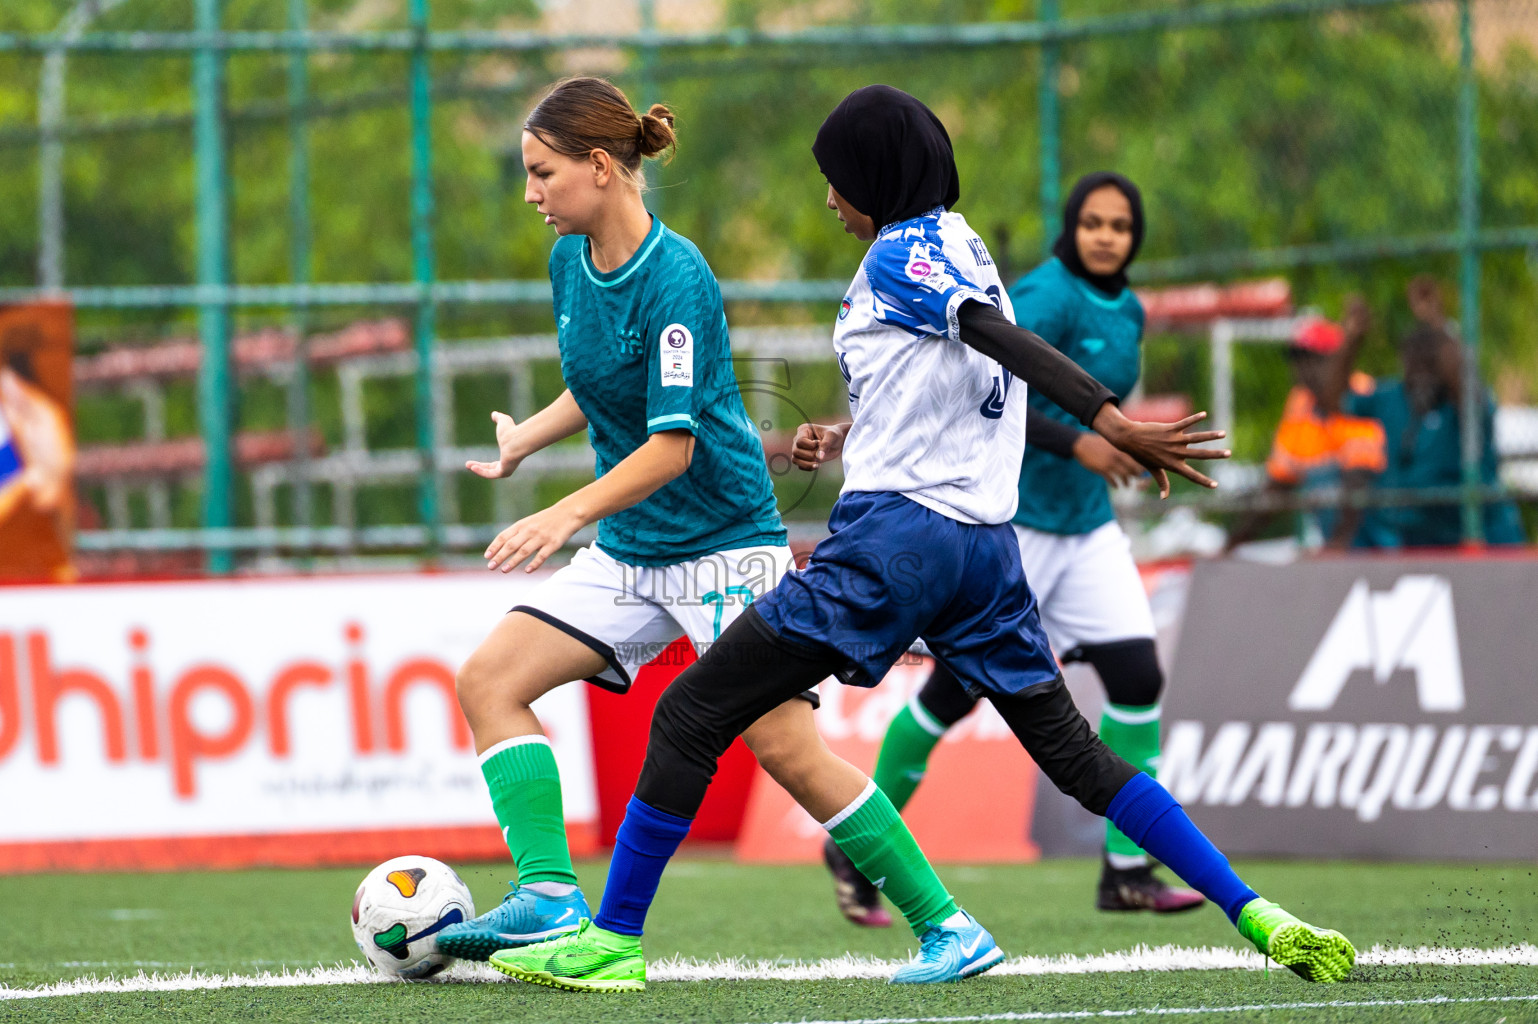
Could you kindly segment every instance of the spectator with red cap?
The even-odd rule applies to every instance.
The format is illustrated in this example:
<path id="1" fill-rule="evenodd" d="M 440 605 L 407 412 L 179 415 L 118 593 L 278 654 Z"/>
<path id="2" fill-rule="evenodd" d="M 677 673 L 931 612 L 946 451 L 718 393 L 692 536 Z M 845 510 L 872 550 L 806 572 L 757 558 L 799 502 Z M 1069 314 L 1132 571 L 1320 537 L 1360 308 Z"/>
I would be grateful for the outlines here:
<path id="1" fill-rule="evenodd" d="M 1371 322 L 1367 306 L 1358 295 L 1348 299 L 1341 325 L 1319 317 L 1304 320 L 1297 328 L 1287 350 L 1295 381 L 1287 399 L 1266 466 L 1268 495 L 1335 487 L 1345 496 L 1363 493 L 1385 469 L 1385 439 L 1382 425 L 1376 419 L 1344 413 L 1343 403 L 1349 393 L 1370 391 L 1372 382 L 1365 374 L 1353 373 L 1354 362 Z M 1342 549 L 1351 546 L 1374 546 L 1373 523 L 1365 520 L 1362 506 L 1345 499 L 1339 508 L 1315 512 L 1328 549 Z M 1270 510 L 1258 510 L 1245 517 L 1229 536 L 1229 548 L 1254 538 L 1273 516 Z"/>

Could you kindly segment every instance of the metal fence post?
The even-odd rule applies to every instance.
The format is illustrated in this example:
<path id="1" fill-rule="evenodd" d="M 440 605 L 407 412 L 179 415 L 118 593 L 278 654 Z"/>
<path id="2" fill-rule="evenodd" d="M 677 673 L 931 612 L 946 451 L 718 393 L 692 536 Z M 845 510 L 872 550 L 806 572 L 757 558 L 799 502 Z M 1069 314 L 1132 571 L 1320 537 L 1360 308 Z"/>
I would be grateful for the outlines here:
<path id="1" fill-rule="evenodd" d="M 1460 322 L 1463 344 L 1463 381 L 1460 413 L 1463 497 L 1462 508 L 1463 537 L 1466 544 L 1480 544 L 1483 539 L 1483 506 L 1478 493 L 1481 484 L 1483 388 L 1479 366 L 1481 255 L 1477 243 L 1479 224 L 1479 167 L 1477 145 L 1477 79 L 1474 66 L 1472 0 L 1459 0 L 1460 58 L 1459 126 L 1460 212 L 1459 234 L 1460 268 Z"/>
<path id="2" fill-rule="evenodd" d="M 308 51 L 306 47 L 290 53 L 288 71 L 288 130 L 290 146 L 290 190 L 289 201 L 291 278 L 295 284 L 308 284 L 312 282 L 311 222 L 309 196 Z M 290 321 L 295 334 L 294 364 L 287 395 L 289 430 L 294 443 L 292 512 L 296 526 L 307 528 L 313 524 L 312 493 L 309 475 L 310 452 L 307 441 L 309 431 L 308 306 L 294 306 Z M 299 32 L 307 31 L 307 0 L 288 0 L 289 29 Z"/>
<path id="3" fill-rule="evenodd" d="M 415 405 L 417 444 L 420 461 L 419 516 L 428 533 L 429 558 L 435 556 L 442 546 L 443 533 L 438 496 L 439 484 L 436 467 L 432 367 L 436 314 L 436 306 L 432 291 L 435 274 L 433 227 L 434 205 L 431 154 L 431 105 L 428 39 L 428 0 L 411 0 L 409 10 L 410 25 L 414 40 L 410 58 L 411 116 L 411 207 L 413 276 L 418 292 L 415 321 Z"/>
<path id="4" fill-rule="evenodd" d="M 224 114 L 225 56 L 216 46 L 203 44 L 194 51 L 192 71 L 197 225 L 197 278 L 200 289 L 221 289 L 229 283 L 227 164 Z M 206 453 L 204 475 L 203 526 L 215 530 L 233 527 L 233 473 L 231 453 L 232 416 L 232 382 L 230 362 L 230 308 L 223 298 L 205 293 L 199 299 L 199 326 L 202 349 L 198 385 L 199 420 Z M 220 29 L 222 0 L 196 0 L 196 26 L 200 33 L 216 33 Z M 228 573 L 233 566 L 233 552 L 227 547 L 211 547 L 207 566 L 212 573 Z"/>
<path id="5" fill-rule="evenodd" d="M 639 0 L 639 33 L 641 38 L 640 57 L 640 103 L 643 113 L 655 102 L 659 102 L 656 77 L 658 54 L 654 42 L 656 31 L 655 0 Z M 656 216 L 661 217 L 666 202 L 661 190 L 648 192 L 646 205 Z M 660 173 L 655 164 L 644 164 L 643 169 L 648 185 L 655 186 Z"/>
<path id="6" fill-rule="evenodd" d="M 1038 90 L 1040 169 L 1040 192 L 1043 256 L 1050 257 L 1056 234 L 1052 227 L 1060 216 L 1060 138 L 1059 115 L 1060 99 L 1058 88 L 1060 45 L 1055 39 L 1041 43 Z M 1044 24 L 1053 24 L 1059 20 L 1059 0 L 1039 0 L 1038 19 Z"/>

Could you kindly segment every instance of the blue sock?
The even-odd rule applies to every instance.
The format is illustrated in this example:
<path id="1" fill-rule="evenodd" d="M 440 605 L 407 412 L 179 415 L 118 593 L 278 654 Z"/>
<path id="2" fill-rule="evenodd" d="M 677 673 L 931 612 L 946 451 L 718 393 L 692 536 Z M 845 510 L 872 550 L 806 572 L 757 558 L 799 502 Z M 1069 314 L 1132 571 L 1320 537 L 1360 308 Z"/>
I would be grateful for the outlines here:
<path id="1" fill-rule="evenodd" d="M 593 921 L 597 926 L 620 934 L 641 936 L 646 915 L 668 862 L 689 830 L 693 820 L 661 812 L 632 796 L 616 838 L 616 844 L 599 910 Z"/>
<path id="2" fill-rule="evenodd" d="M 1192 822 L 1178 802 L 1160 785 L 1145 773 L 1139 773 L 1124 786 L 1111 801 L 1105 815 L 1122 833 L 1221 908 L 1231 921 L 1236 922 L 1243 905 L 1258 897 L 1236 874 L 1225 857 Z"/>

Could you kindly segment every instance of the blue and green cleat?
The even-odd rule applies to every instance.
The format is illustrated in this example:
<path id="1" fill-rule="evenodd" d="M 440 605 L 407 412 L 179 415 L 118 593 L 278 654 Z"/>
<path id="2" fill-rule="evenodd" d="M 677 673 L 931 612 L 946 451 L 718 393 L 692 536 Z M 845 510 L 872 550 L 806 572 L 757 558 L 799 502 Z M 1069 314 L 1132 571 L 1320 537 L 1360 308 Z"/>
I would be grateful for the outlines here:
<path id="1" fill-rule="evenodd" d="M 580 888 L 561 898 L 545 895 L 525 887 L 515 887 L 498 906 L 470 921 L 444 928 L 437 936 L 438 949 L 449 955 L 465 960 L 484 961 L 497 951 L 536 943 L 576 931 L 582 920 L 592 915 Z"/>
<path id="2" fill-rule="evenodd" d="M 1273 903 L 1257 898 L 1246 904 L 1241 911 L 1235 926 L 1260 952 L 1306 980 L 1319 983 L 1341 982 L 1350 972 L 1355 962 L 1355 948 L 1341 933 L 1307 924 Z"/>
<path id="3" fill-rule="evenodd" d="M 951 924 L 932 924 L 920 938 L 920 950 L 910 962 L 897 970 L 890 979 L 891 984 L 924 984 L 956 981 L 979 974 L 995 966 L 1004 959 L 1004 954 L 988 931 L 965 912 L 958 912 L 959 922 Z"/>
<path id="4" fill-rule="evenodd" d="M 494 968 L 520 981 L 569 991 L 588 992 L 612 992 L 643 991 L 646 986 L 646 967 L 639 937 L 623 935 L 603 929 L 584 918 L 577 931 L 547 941 L 494 953 L 488 961 Z"/>

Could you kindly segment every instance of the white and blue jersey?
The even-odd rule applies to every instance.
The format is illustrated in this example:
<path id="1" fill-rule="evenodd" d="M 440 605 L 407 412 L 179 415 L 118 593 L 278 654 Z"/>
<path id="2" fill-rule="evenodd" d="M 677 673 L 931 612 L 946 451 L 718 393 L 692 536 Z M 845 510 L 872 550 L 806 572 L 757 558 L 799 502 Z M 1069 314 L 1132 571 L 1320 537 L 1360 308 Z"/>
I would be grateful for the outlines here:
<path id="1" fill-rule="evenodd" d="M 970 299 L 994 304 L 1013 321 L 1012 305 L 985 245 L 960 214 L 939 209 L 886 227 L 871 246 L 841 305 L 833 339 L 839 365 L 848 384 L 852 423 L 843 447 L 844 492 L 892 491 L 961 522 L 994 524 L 1009 521 L 1015 513 L 1025 434 L 1025 387 L 995 361 L 960 342 L 958 308 Z"/>
<path id="2" fill-rule="evenodd" d="M 833 341 L 849 390 L 853 424 L 844 444 L 845 483 L 830 518 L 831 535 L 817 545 L 804 569 L 791 572 L 754 606 L 765 623 L 786 640 L 837 651 L 844 661 L 835 674 L 844 683 L 874 687 L 917 636 L 974 693 L 1015 693 L 1059 678 L 1009 520 L 1014 513 L 1025 430 L 1025 385 L 960 340 L 958 308 L 968 300 L 991 302 L 1012 318 L 1010 304 L 986 247 L 959 214 L 939 210 L 884 228 L 867 255 L 841 307 Z"/>

